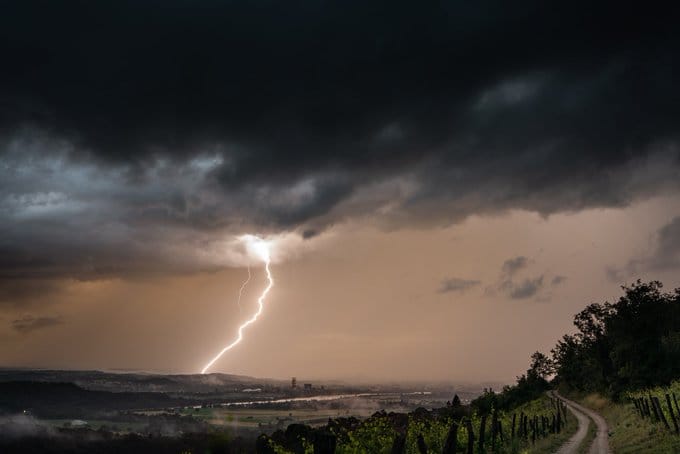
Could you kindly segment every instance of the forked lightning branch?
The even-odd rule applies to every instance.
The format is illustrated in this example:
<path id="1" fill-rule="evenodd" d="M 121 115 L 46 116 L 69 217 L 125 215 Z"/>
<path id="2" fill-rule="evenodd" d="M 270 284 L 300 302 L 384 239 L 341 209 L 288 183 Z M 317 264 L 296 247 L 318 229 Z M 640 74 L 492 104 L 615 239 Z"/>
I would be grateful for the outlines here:
<path id="1" fill-rule="evenodd" d="M 239 239 L 244 242 L 249 253 L 253 254 L 264 263 L 264 267 L 267 279 L 267 285 L 261 294 L 257 301 L 258 307 L 254 315 L 239 326 L 237 336 L 235 340 L 220 351 L 211 361 L 206 364 L 200 373 L 205 374 L 212 365 L 224 354 L 242 341 L 245 328 L 256 322 L 263 311 L 264 307 L 264 302 L 274 283 L 270 269 L 270 263 L 271 259 L 269 250 L 270 244 L 266 241 L 258 237 L 251 235 L 245 235 Z M 242 293 L 244 289 L 251 277 L 249 268 L 248 278 L 241 286 L 239 293 L 239 307 Z"/>

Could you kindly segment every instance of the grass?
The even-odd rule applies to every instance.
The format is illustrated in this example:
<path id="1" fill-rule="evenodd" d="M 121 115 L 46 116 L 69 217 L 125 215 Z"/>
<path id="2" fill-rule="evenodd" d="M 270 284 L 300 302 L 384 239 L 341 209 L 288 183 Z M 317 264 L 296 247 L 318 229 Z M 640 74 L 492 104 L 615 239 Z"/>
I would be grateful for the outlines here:
<path id="1" fill-rule="evenodd" d="M 588 419 L 588 428 L 587 433 L 584 439 L 578 448 L 577 451 L 578 454 L 588 454 L 590 447 L 594 440 L 596 436 L 597 431 L 597 427 L 592 420 Z"/>
<path id="2" fill-rule="evenodd" d="M 537 454 L 550 453 L 554 453 L 557 449 L 574 435 L 578 427 L 578 421 L 569 411 L 566 416 L 567 424 L 564 426 L 559 434 L 550 435 L 545 438 L 537 439 L 535 445 L 526 447 L 518 452 L 525 453 Z M 546 396 L 521 406 L 518 410 L 529 414 L 542 413 L 547 415 L 555 411 L 551 404 L 550 398 Z"/>
<path id="3" fill-rule="evenodd" d="M 520 454 L 542 454 L 553 453 L 575 433 L 578 427 L 578 420 L 569 412 L 566 417 L 567 419 L 567 425 L 562 427 L 560 434 L 549 434 L 544 438 L 537 438 L 534 444 L 531 443 L 530 439 L 526 442 L 517 438 L 510 444 L 504 446 L 499 452 L 503 453 Z M 536 415 L 544 415 L 550 417 L 556 411 L 551 402 L 550 398 L 546 395 L 518 407 L 509 412 L 502 415 L 503 428 L 508 437 L 511 426 L 512 414 L 515 413 L 519 419 L 519 415 L 523 413 L 531 416 Z"/>
<path id="4" fill-rule="evenodd" d="M 610 436 L 609 440 L 612 451 L 616 454 L 651 453 L 656 454 L 675 454 L 680 453 L 680 437 L 673 432 L 666 430 L 662 423 L 654 423 L 649 418 L 641 419 L 632 403 L 616 403 L 598 394 L 577 395 L 571 394 L 572 398 L 585 406 L 594 410 L 603 416 L 608 423 Z M 653 393 L 658 396 L 662 396 L 661 392 Z"/>

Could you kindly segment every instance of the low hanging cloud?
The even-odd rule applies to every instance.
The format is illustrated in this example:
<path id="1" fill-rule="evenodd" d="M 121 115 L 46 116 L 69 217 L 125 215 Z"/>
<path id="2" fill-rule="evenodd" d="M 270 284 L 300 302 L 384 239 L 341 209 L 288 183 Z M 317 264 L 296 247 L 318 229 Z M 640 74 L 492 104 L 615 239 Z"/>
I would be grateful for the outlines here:
<path id="1" fill-rule="evenodd" d="M 449 278 L 444 280 L 443 280 L 438 290 L 438 293 L 443 293 L 458 292 L 463 293 L 477 286 L 481 285 L 481 281 L 477 280 L 472 280 L 456 278 Z"/>
<path id="2" fill-rule="evenodd" d="M 512 299 L 527 299 L 535 296 L 541 290 L 543 286 L 544 276 L 542 275 L 532 279 L 525 279 L 512 287 L 509 294 Z"/>
<path id="3" fill-rule="evenodd" d="M 519 271 L 527 267 L 529 263 L 529 258 L 522 256 L 516 256 L 518 257 L 511 258 L 505 261 L 502 266 L 502 272 L 509 277 L 513 276 Z"/>
<path id="4" fill-rule="evenodd" d="M 652 252 L 648 256 L 637 257 L 630 260 L 622 267 L 609 266 L 605 269 L 606 275 L 609 280 L 620 284 L 629 279 L 637 277 L 638 274 L 647 271 L 663 271 L 676 270 L 680 269 L 680 216 L 677 216 L 668 223 L 659 228 L 656 233 L 656 244 Z"/>
<path id="5" fill-rule="evenodd" d="M 64 323 L 62 317 L 58 316 L 38 316 L 26 315 L 21 318 L 11 321 L 10 326 L 16 331 L 22 334 L 28 334 L 35 331 L 60 325 Z"/>
<path id="6" fill-rule="evenodd" d="M 508 259 L 504 261 L 501 267 L 498 283 L 494 286 L 488 287 L 486 291 L 489 296 L 499 292 L 512 299 L 521 300 L 536 297 L 536 299 L 545 302 L 551 299 L 550 295 L 541 295 L 541 291 L 544 287 L 545 276 L 544 274 L 534 277 L 521 277 L 529 267 L 533 261 L 528 257 L 519 255 Z M 550 282 L 552 286 L 558 285 L 566 280 L 565 276 L 556 275 Z"/>
<path id="7" fill-rule="evenodd" d="M 557 286 L 562 284 L 567 281 L 567 276 L 557 275 L 552 278 L 551 283 L 552 286 Z"/>
<path id="8" fill-rule="evenodd" d="M 674 270 L 680 268 L 680 215 L 658 230 L 657 237 L 657 245 L 653 255 L 649 260 L 650 267 L 655 270 Z"/>

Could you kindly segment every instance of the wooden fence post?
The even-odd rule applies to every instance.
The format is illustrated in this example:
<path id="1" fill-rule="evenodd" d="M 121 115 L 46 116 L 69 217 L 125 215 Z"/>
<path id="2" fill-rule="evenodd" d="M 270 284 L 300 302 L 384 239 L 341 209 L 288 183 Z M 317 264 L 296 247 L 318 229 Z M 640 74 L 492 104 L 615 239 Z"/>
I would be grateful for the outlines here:
<path id="1" fill-rule="evenodd" d="M 466 424 L 468 436 L 467 454 L 473 454 L 474 448 L 474 435 L 472 423 L 471 419 L 468 419 Z"/>
<path id="2" fill-rule="evenodd" d="M 676 410 L 680 418 L 680 407 L 678 406 L 678 402 L 674 393 L 672 393 L 672 395 L 675 405 Z"/>
<path id="3" fill-rule="evenodd" d="M 500 441 L 502 445 L 503 444 L 505 440 L 504 439 L 503 429 L 502 425 L 502 421 L 500 419 L 497 421 L 498 427 L 498 433 L 500 437 Z"/>
<path id="4" fill-rule="evenodd" d="M 455 454 L 457 447 L 458 424 L 454 421 L 453 421 L 449 430 L 446 440 L 444 448 L 442 454 Z"/>
<path id="5" fill-rule="evenodd" d="M 554 412 L 552 415 L 552 420 L 550 432 L 554 434 L 556 433 L 556 420 Z"/>
<path id="6" fill-rule="evenodd" d="M 665 396 L 669 410 L 670 415 L 675 428 L 676 434 L 680 434 L 680 428 L 674 412 L 673 409 L 671 400 L 670 395 L 666 392 Z"/>
<path id="7" fill-rule="evenodd" d="M 670 426 L 666 418 L 662 408 L 659 400 L 657 397 L 653 397 L 654 401 L 655 404 L 657 408 L 661 419 L 667 429 L 670 430 Z"/>
<path id="8" fill-rule="evenodd" d="M 497 431 L 498 423 L 498 413 L 497 409 L 494 409 L 491 426 L 492 449 L 493 452 L 495 452 L 496 448 Z"/>
<path id="9" fill-rule="evenodd" d="M 661 420 L 657 409 L 653 398 L 650 393 L 649 399 L 655 418 L 656 421 L 659 422 Z"/>
<path id="10" fill-rule="evenodd" d="M 406 435 L 404 434 L 397 434 L 393 442 L 391 450 L 391 454 L 401 454 L 405 453 L 406 441 Z"/>
<path id="11" fill-rule="evenodd" d="M 639 402 L 637 399 L 638 398 L 633 398 L 633 403 L 637 411 L 640 415 L 642 419 L 644 419 L 644 415 Z"/>
<path id="12" fill-rule="evenodd" d="M 418 434 L 417 439 L 417 446 L 420 454 L 428 454 L 428 449 L 422 434 Z"/>
<path id="13" fill-rule="evenodd" d="M 539 424 L 539 420 L 538 416 L 535 415 L 534 418 L 534 425 L 537 435 L 537 437 L 540 437 L 541 433 L 540 435 Z"/>
<path id="14" fill-rule="evenodd" d="M 481 418 L 480 426 L 479 439 L 478 441 L 479 445 L 479 450 L 480 452 L 484 452 L 485 432 L 486 421 L 487 417 L 486 415 L 482 415 Z"/>
<path id="15" fill-rule="evenodd" d="M 513 413 L 512 421 L 511 434 L 511 438 L 513 441 L 515 437 L 516 421 L 516 413 Z"/>

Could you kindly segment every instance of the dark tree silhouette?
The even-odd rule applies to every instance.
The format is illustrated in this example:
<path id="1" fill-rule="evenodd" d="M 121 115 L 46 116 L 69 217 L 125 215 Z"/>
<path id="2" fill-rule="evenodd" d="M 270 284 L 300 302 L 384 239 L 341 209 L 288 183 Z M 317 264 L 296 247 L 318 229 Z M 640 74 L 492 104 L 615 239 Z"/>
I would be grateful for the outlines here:
<path id="1" fill-rule="evenodd" d="M 574 325 L 579 329 L 575 335 L 566 335 L 560 340 L 552 351 L 557 380 L 574 389 L 609 393 L 617 398 L 623 391 L 658 385 L 665 385 L 680 377 L 680 288 L 671 293 L 662 292 L 662 284 L 656 280 L 646 283 L 639 281 L 628 287 L 623 287 L 624 295 L 615 303 L 591 304 L 575 316 Z"/>

